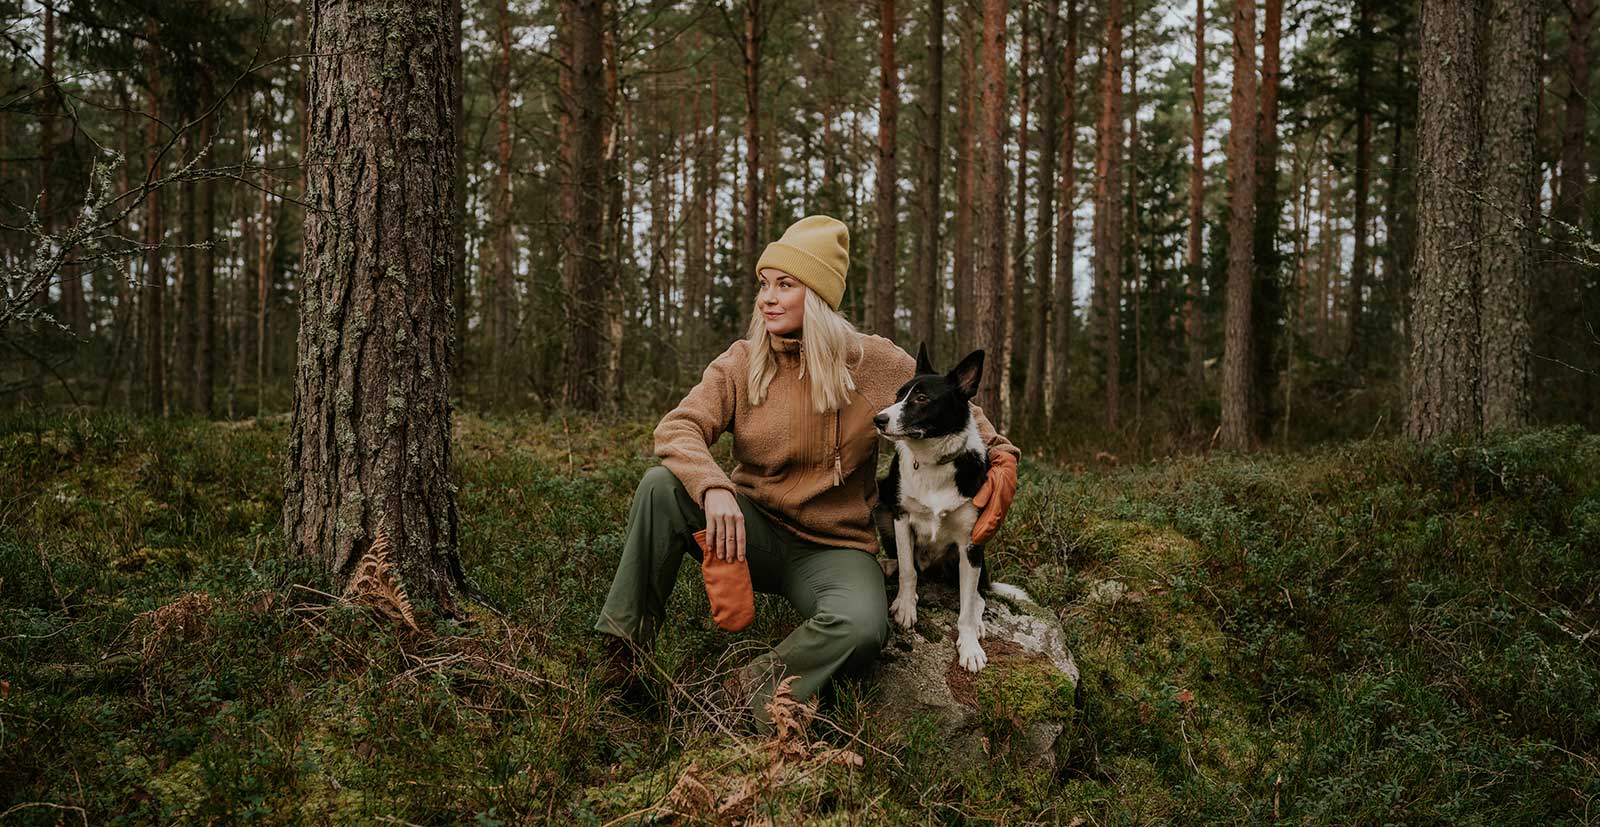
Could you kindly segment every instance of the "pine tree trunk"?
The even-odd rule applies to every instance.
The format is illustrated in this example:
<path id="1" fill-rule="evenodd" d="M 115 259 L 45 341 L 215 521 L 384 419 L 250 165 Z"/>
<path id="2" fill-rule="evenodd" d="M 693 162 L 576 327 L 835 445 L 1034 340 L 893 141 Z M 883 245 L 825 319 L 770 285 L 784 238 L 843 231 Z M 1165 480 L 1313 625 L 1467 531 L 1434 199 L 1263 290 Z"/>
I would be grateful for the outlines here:
<path id="1" fill-rule="evenodd" d="M 1059 71 L 1057 63 L 1060 0 L 1050 0 L 1046 6 L 1041 47 L 1041 62 L 1044 66 L 1040 106 L 1040 156 L 1034 261 L 1034 286 L 1023 406 L 1020 420 L 1035 430 L 1044 422 L 1044 406 L 1047 372 L 1048 335 L 1052 321 L 1055 208 L 1057 134 L 1059 116 L 1058 97 Z"/>
<path id="2" fill-rule="evenodd" d="M 162 267 L 161 254 L 162 231 L 161 190 L 145 192 L 144 243 L 146 247 L 146 260 L 144 300 L 145 324 L 143 339 L 145 362 L 147 407 L 151 414 L 158 417 L 165 415 L 163 308 L 166 277 Z M 146 144 L 150 179 L 159 177 L 161 135 L 160 100 L 162 92 L 162 78 L 157 54 L 152 46 L 148 51 L 147 64 L 148 75 Z M 153 20 L 147 24 L 146 33 L 154 43 L 158 28 Z"/>
<path id="3" fill-rule="evenodd" d="M 1535 4 L 1510 0 L 1488 0 L 1482 100 L 1484 200 L 1487 207 L 1482 210 L 1481 323 L 1482 416 L 1484 428 L 1515 428 L 1528 424 L 1530 340 L 1529 317 L 1533 230 L 1537 223 L 1537 107 L 1539 79 L 1538 59 L 1543 31 L 1543 11 Z"/>
<path id="4" fill-rule="evenodd" d="M 56 111 L 48 111 L 40 119 L 40 175 L 37 208 L 43 231 L 52 235 L 55 230 L 55 208 L 51 201 L 55 189 L 54 174 L 56 141 L 55 130 Z M 56 46 L 53 3 L 44 3 L 43 10 L 42 78 L 47 86 L 46 95 L 48 100 L 55 102 L 54 69 Z M 33 367 L 33 382 L 25 392 L 25 398 L 34 405 L 42 402 L 46 372 L 42 363 L 36 363 Z M 48 284 L 32 300 L 41 308 L 47 308 L 50 302 L 50 292 Z M 50 329 L 47 321 L 36 320 L 32 325 L 41 335 Z M 63 278 L 61 285 L 63 298 L 67 298 L 68 286 Z M 70 305 L 63 303 L 62 314 L 70 313 Z"/>
<path id="5" fill-rule="evenodd" d="M 1233 75 L 1228 164 L 1230 183 L 1230 230 L 1225 320 L 1224 366 L 1221 405 L 1221 445 L 1230 450 L 1249 450 L 1253 445 L 1251 409 L 1252 345 L 1251 293 L 1254 274 L 1253 255 L 1255 196 L 1257 107 L 1255 7 L 1253 2 L 1236 3 L 1233 22 Z"/>
<path id="6" fill-rule="evenodd" d="M 746 113 L 744 132 L 745 151 L 744 234 L 741 272 L 735 275 L 741 301 L 739 306 L 738 323 L 742 324 L 744 316 L 754 312 L 758 234 L 761 228 L 760 185 L 760 69 L 762 38 L 761 0 L 744 0 L 744 25 L 743 58 Z"/>
<path id="7" fill-rule="evenodd" d="M 256 300 L 256 417 L 264 416 L 270 340 L 268 335 L 270 292 L 273 279 L 272 249 L 274 224 L 271 211 L 270 182 L 264 180 L 259 195 Z M 270 82 L 264 98 L 265 115 L 262 130 L 262 165 L 270 168 L 270 162 L 274 122 L 272 112 L 272 91 Z"/>
<path id="8" fill-rule="evenodd" d="M 564 280 L 570 293 L 567 403 L 580 410 L 597 411 L 608 405 L 611 399 L 606 373 L 609 324 L 606 319 L 609 279 L 604 267 L 603 230 L 605 192 L 602 147 L 606 97 L 602 75 L 604 26 L 602 0 L 563 0 L 571 60 L 571 94 L 565 104 L 570 112 L 570 127 L 566 136 L 571 182 L 568 187 L 569 208 L 564 261 Z"/>
<path id="9" fill-rule="evenodd" d="M 1141 266 L 1139 252 L 1139 226 L 1138 153 L 1139 135 L 1137 118 L 1139 106 L 1137 77 L 1139 69 L 1138 32 L 1138 3 L 1134 0 L 1129 19 L 1129 44 L 1127 126 L 1128 130 L 1127 169 L 1127 245 L 1129 253 L 1129 270 L 1133 291 L 1135 423 L 1136 432 L 1142 429 L 1143 395 L 1143 368 L 1144 364 Z"/>
<path id="10" fill-rule="evenodd" d="M 601 13 L 603 30 L 602 49 L 605 100 L 600 130 L 603 137 L 601 154 L 605 204 L 602 276 L 605 293 L 603 323 L 605 334 L 605 375 L 609 397 L 606 404 L 612 411 L 621 410 L 625 378 L 623 365 L 625 309 L 622 305 L 621 267 L 617 264 L 624 260 L 624 244 L 623 223 L 624 182 L 622 170 L 627 168 L 627 160 L 622 151 L 620 89 L 617 49 L 617 17 L 615 0 L 604 0 Z"/>
<path id="11" fill-rule="evenodd" d="M 493 264 L 485 269 L 481 311 L 484 339 L 486 382 L 489 398 L 499 400 L 505 388 L 508 373 L 515 360 L 506 350 L 510 337 L 512 304 L 515 300 L 512 286 L 515 275 L 515 254 L 511 216 L 511 173 L 513 146 L 511 127 L 511 26 L 508 0 L 499 0 L 496 11 L 496 42 L 498 47 L 494 71 L 496 144 L 496 166 L 490 194 L 490 233 L 493 240 Z"/>
<path id="12" fill-rule="evenodd" d="M 213 413 L 216 321 L 216 274 L 217 246 L 211 246 L 199 251 L 198 278 L 196 293 L 196 313 L 198 321 L 192 407 L 200 416 L 209 418 Z M 201 185 L 199 226 L 203 239 L 216 244 L 216 202 L 215 179 L 207 178 Z M 199 145 L 206 146 L 211 145 L 214 128 L 213 121 L 218 115 L 214 114 L 203 119 L 199 125 Z M 207 90 L 206 99 L 211 99 L 212 80 L 207 75 L 206 86 Z"/>
<path id="13" fill-rule="evenodd" d="M 1004 288 L 1006 261 L 1005 228 L 1005 173 L 1003 136 L 1006 90 L 1006 70 L 1004 58 L 1007 0 L 984 0 L 983 31 L 983 142 L 981 158 L 983 173 L 979 201 L 980 246 L 974 305 L 976 346 L 991 355 L 981 378 L 976 404 L 985 410 L 996 428 L 1002 428 L 1000 385 L 1003 373 L 1005 301 Z"/>
<path id="14" fill-rule="evenodd" d="M 880 60 L 878 156 L 876 183 L 876 244 L 869 330 L 893 340 L 895 336 L 896 276 L 898 254 L 898 209 L 895 201 L 899 175 L 896 160 L 896 136 L 899 96 L 895 49 L 897 19 L 894 0 L 879 0 Z"/>
<path id="15" fill-rule="evenodd" d="M 939 317 L 939 294 L 942 271 L 940 264 L 940 242 L 943 213 L 941 194 L 944 155 L 942 126 L 944 106 L 943 80 L 944 46 L 944 0 L 929 0 L 928 31 L 927 83 L 923 102 L 924 120 L 919 151 L 920 174 L 919 191 L 919 220 L 913 269 L 915 308 L 913 320 L 913 338 L 926 345 L 931 353 L 936 352 L 937 337 L 942 327 Z"/>
<path id="16" fill-rule="evenodd" d="M 1031 27 L 1029 10 L 1026 4 L 1019 8 L 1019 25 L 1021 29 L 1020 60 L 1018 68 L 1019 127 L 1017 133 L 1016 184 L 1015 207 L 1011 217 L 1013 227 L 1002 294 L 1005 298 L 1004 355 L 1000 385 L 1001 403 L 1005 419 L 1012 422 L 1016 406 L 1013 399 L 1013 375 L 1028 355 L 1016 345 L 1027 336 L 1022 325 L 1027 318 L 1026 291 L 1019 287 L 1026 284 L 1026 229 L 1030 99 L 1030 43 Z"/>
<path id="17" fill-rule="evenodd" d="M 379 537 L 388 539 L 387 561 L 410 600 L 443 613 L 457 613 L 454 597 L 462 576 L 458 553 L 458 520 L 451 481 L 450 393 L 452 257 L 456 246 L 449 206 L 455 203 L 456 158 L 450 0 L 355 4 L 333 1 L 314 6 L 310 34 L 308 188 L 317 207 L 306 212 L 299 352 L 284 505 L 284 531 L 291 553 L 320 557 L 329 575 L 342 588 Z M 343 93 L 348 88 L 367 90 L 362 96 Z"/>
<path id="18" fill-rule="evenodd" d="M 1187 354 L 1186 373 L 1190 386 L 1196 392 L 1204 386 L 1204 347 L 1202 342 L 1203 312 L 1201 305 L 1201 284 L 1203 276 L 1204 137 L 1205 123 L 1204 99 L 1205 79 L 1205 0 L 1196 0 L 1195 36 L 1194 41 L 1195 59 L 1192 76 L 1191 121 L 1191 149 L 1192 159 L 1189 183 L 1188 214 L 1188 230 L 1185 263 L 1187 269 L 1184 311 L 1184 323 Z"/>
<path id="19" fill-rule="evenodd" d="M 1568 81 L 1560 150 L 1558 183 L 1555 196 L 1555 213 L 1557 218 L 1572 225 L 1581 226 L 1588 182 L 1586 168 L 1586 129 L 1589 116 L 1591 79 L 1590 47 L 1595 21 L 1594 0 L 1571 0 L 1565 4 L 1570 11 L 1565 69 Z"/>
<path id="20" fill-rule="evenodd" d="M 197 218 L 195 183 L 183 183 L 179 189 L 179 237 L 181 248 L 178 259 L 180 269 L 178 287 L 178 321 L 176 333 L 176 364 L 173 373 L 182 388 L 182 395 L 175 394 L 175 404 L 183 409 L 193 411 L 196 407 L 194 378 L 196 374 L 196 364 L 199 333 L 199 320 L 197 312 L 198 292 L 198 265 L 195 229 Z M 197 149 L 192 133 L 185 133 L 181 143 L 185 160 L 193 158 Z"/>
<path id="21" fill-rule="evenodd" d="M 1345 357 L 1355 368 L 1364 364 L 1363 333 L 1364 294 L 1368 283 L 1368 229 L 1372 128 L 1372 115 L 1370 107 L 1371 85 L 1371 50 L 1365 45 L 1372 37 L 1372 0 L 1357 0 L 1359 9 L 1357 36 L 1359 40 L 1355 106 L 1357 125 L 1354 180 L 1354 251 L 1350 283 L 1348 322 Z"/>
<path id="22" fill-rule="evenodd" d="M 1255 271 L 1251 304 L 1251 323 L 1253 371 L 1249 403 L 1257 437 L 1270 437 L 1271 423 L 1276 417 L 1278 370 L 1278 333 L 1283 314 L 1277 246 L 1279 208 L 1278 191 L 1278 94 L 1280 86 L 1280 53 L 1283 0 L 1266 0 L 1262 34 L 1262 54 L 1259 115 L 1256 138 L 1255 225 L 1253 241 L 1253 267 Z"/>
<path id="23" fill-rule="evenodd" d="M 962 44 L 962 73 L 957 115 L 959 147 L 956 166 L 957 186 L 954 227 L 954 295 L 956 334 L 952 358 L 957 360 L 974 348 L 974 286 L 975 280 L 974 245 L 974 184 L 976 179 L 978 102 L 977 97 L 977 43 L 980 37 L 976 22 L 969 13 L 963 27 Z"/>
<path id="24" fill-rule="evenodd" d="M 1053 319 L 1047 363 L 1051 387 L 1045 391 L 1047 420 L 1054 425 L 1070 400 L 1068 385 L 1075 302 L 1076 180 L 1077 120 L 1078 0 L 1067 0 L 1066 40 L 1061 85 L 1064 93 L 1061 160 L 1054 295 L 1052 303 Z"/>
<path id="25" fill-rule="evenodd" d="M 452 285 L 452 391 L 459 396 L 464 392 L 467 363 L 467 343 L 468 319 L 471 311 L 467 275 L 467 236 L 466 232 L 467 192 L 466 163 L 458 162 L 455 169 L 455 201 L 452 207 L 452 222 L 453 254 L 451 279 Z M 453 109 L 458 115 L 454 120 L 454 145 L 459 159 L 465 148 L 464 67 L 463 50 L 463 0 L 450 0 L 451 27 L 450 40 L 453 74 Z"/>
<path id="26" fill-rule="evenodd" d="M 1541 281 L 1537 297 L 1539 328 L 1535 337 L 1547 358 L 1539 361 L 1541 407 L 1557 415 L 1569 415 L 1592 407 L 1595 380 L 1591 373 L 1600 369 L 1596 343 L 1595 306 L 1586 304 L 1583 286 L 1592 266 L 1583 262 L 1593 257 L 1581 248 L 1592 236 L 1588 210 L 1587 127 L 1593 110 L 1591 48 L 1596 16 L 1595 0 L 1571 0 L 1564 5 L 1569 11 L 1565 63 L 1567 84 L 1560 131 L 1559 160 L 1552 212 L 1558 241 L 1554 246 L 1557 263 Z"/>
<path id="27" fill-rule="evenodd" d="M 1111 0 L 1106 15 L 1102 56 L 1101 111 L 1098 128 L 1097 179 L 1098 198 L 1095 208 L 1095 289 L 1105 374 L 1105 424 L 1114 431 L 1119 424 L 1120 380 L 1120 315 L 1122 268 L 1122 153 L 1123 149 L 1122 92 L 1123 0 Z"/>
<path id="28" fill-rule="evenodd" d="M 1479 105 L 1483 88 L 1477 54 L 1480 0 L 1424 0 L 1422 11 L 1422 52 L 1419 64 L 1419 233 L 1417 257 L 1417 288 L 1412 311 L 1413 347 L 1410 358 L 1409 413 L 1405 431 L 1414 439 L 1425 440 L 1461 433 L 1477 433 L 1481 428 L 1478 288 L 1480 275 L 1478 251 L 1479 206 L 1472 194 L 1481 192 Z"/>

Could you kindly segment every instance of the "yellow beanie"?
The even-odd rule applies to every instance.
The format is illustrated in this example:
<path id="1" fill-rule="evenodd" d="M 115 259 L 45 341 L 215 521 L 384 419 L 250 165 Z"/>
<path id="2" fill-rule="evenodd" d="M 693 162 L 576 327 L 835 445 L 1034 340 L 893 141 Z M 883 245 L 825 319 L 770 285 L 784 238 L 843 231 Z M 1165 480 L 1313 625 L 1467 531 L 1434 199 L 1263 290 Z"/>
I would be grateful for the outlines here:
<path id="1" fill-rule="evenodd" d="M 813 215 L 801 219 L 789 227 L 780 239 L 767 245 L 757 264 L 757 273 L 766 268 L 781 270 L 807 286 L 836 311 L 843 296 L 849 261 L 849 239 L 847 225 L 836 219 L 821 215 Z"/>

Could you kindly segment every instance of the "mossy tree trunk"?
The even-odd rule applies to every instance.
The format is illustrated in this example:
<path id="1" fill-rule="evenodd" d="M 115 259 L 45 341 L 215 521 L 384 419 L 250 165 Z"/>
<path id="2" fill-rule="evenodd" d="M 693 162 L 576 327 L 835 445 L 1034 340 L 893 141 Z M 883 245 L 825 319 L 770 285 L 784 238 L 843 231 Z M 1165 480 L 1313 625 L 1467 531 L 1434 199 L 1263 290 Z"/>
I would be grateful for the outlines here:
<path id="1" fill-rule="evenodd" d="M 457 155 L 452 30 L 453 0 L 326 0 L 313 7 L 310 35 L 308 189 L 298 357 L 284 505 L 284 530 L 291 553 L 321 557 L 333 581 L 342 587 L 377 536 L 388 536 L 390 561 L 412 601 L 449 613 L 461 575 L 457 547 L 458 522 L 451 475 L 452 259 L 457 248 L 453 231 Z"/>

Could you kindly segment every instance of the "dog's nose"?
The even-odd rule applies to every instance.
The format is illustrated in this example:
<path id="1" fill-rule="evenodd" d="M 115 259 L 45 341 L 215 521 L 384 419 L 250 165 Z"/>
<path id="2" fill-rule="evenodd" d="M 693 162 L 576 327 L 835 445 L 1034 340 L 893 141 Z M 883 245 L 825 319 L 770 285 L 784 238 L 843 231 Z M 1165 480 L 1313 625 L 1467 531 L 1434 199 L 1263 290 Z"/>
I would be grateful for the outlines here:
<path id="1" fill-rule="evenodd" d="M 879 430 L 883 429 L 888 425 L 889 417 L 887 413 L 880 412 L 873 417 L 873 423 Z"/>

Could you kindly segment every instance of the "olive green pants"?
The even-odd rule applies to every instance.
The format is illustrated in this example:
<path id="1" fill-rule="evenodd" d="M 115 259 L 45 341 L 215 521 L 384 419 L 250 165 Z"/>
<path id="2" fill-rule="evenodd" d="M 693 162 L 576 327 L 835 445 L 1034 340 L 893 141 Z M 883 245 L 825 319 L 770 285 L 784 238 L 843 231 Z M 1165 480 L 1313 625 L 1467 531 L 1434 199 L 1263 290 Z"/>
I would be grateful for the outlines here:
<path id="1" fill-rule="evenodd" d="M 826 547 L 805 541 L 768 519 L 745 495 L 735 495 L 745 520 L 747 558 L 755 591 L 784 596 L 805 621 L 774 649 L 746 668 L 758 679 L 751 701 L 758 719 L 764 719 L 764 706 L 778 680 L 787 675 L 799 676 L 790 689 L 798 700 L 810 699 L 838 670 L 870 664 L 889 635 L 885 581 L 877 559 L 862 550 Z M 659 465 L 644 474 L 633 499 L 620 562 L 595 630 L 647 645 L 658 630 L 685 551 L 701 556 L 691 534 L 705 526 L 705 514 L 673 473 Z"/>

